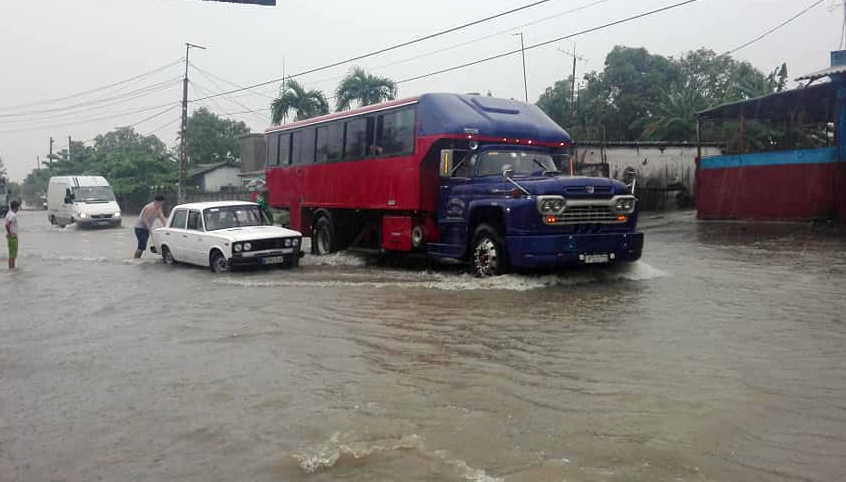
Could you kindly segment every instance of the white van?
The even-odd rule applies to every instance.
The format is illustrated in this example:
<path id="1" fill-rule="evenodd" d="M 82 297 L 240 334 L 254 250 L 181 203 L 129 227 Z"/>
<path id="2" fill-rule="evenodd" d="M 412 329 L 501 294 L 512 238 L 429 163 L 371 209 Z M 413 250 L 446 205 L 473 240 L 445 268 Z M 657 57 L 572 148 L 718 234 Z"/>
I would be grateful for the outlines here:
<path id="1" fill-rule="evenodd" d="M 48 187 L 47 198 L 48 218 L 50 223 L 63 227 L 68 224 L 77 223 L 81 226 L 121 226 L 121 212 L 111 187 L 107 180 L 101 176 L 55 176 L 50 178 Z"/>

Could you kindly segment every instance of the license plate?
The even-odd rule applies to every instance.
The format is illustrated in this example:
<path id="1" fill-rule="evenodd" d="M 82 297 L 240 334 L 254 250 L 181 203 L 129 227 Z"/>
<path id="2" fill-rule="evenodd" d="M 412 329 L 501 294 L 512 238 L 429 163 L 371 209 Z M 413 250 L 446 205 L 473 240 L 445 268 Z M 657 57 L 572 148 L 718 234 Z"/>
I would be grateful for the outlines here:
<path id="1" fill-rule="evenodd" d="M 261 263 L 264 264 L 279 264 L 284 263 L 285 259 L 283 256 L 275 256 L 273 257 L 266 257 L 261 259 Z"/>
<path id="2" fill-rule="evenodd" d="M 602 264 L 609 263 L 610 259 L 608 254 L 597 254 L 593 255 L 586 255 L 584 260 L 585 264 Z"/>

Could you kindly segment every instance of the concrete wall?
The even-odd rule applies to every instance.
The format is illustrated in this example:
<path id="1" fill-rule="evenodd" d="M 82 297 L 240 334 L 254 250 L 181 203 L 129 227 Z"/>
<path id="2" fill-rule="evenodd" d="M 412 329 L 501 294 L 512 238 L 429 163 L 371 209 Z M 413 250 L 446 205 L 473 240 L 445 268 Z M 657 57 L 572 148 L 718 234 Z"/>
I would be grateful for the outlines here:
<path id="1" fill-rule="evenodd" d="M 574 148 L 573 157 L 576 166 L 608 164 L 608 174 L 611 178 L 623 180 L 625 170 L 632 167 L 637 173 L 637 194 L 644 209 L 661 209 L 677 207 L 690 207 L 695 193 L 695 183 L 697 146 L 688 144 L 648 143 L 608 143 L 604 147 L 599 143 L 581 143 Z M 703 147 L 703 157 L 721 154 L 721 149 L 713 146 Z"/>
<path id="2" fill-rule="evenodd" d="M 266 151 L 264 136 L 263 134 L 250 134 L 239 139 L 240 144 L 241 172 L 251 172 L 263 170 L 265 165 Z"/>
<path id="3" fill-rule="evenodd" d="M 220 191 L 222 187 L 235 187 L 240 188 L 241 182 L 239 175 L 241 171 L 236 167 L 222 167 L 203 174 L 201 178 L 200 187 L 203 191 L 210 192 Z"/>

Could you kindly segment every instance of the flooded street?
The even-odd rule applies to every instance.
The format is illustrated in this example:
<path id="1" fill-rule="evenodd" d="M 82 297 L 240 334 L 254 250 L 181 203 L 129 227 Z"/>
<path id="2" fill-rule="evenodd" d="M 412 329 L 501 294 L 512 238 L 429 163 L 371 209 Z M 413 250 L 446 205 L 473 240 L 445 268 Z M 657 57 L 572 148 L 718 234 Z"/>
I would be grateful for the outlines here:
<path id="1" fill-rule="evenodd" d="M 688 214 L 647 227 L 644 260 L 628 268 L 478 280 L 447 266 L 428 273 L 418 265 L 374 264 L 351 254 L 304 258 L 300 270 L 267 270 L 216 275 L 200 268 L 165 265 L 148 253 L 140 262 L 131 259 L 134 241 L 127 218 L 122 229 L 90 230 L 50 227 L 43 212 L 22 212 L 19 272 L 0 272 L 0 481 L 371 481 L 376 480 L 497 481 L 832 481 L 846 477 L 846 241 L 824 229 L 785 225 L 696 224 Z"/>

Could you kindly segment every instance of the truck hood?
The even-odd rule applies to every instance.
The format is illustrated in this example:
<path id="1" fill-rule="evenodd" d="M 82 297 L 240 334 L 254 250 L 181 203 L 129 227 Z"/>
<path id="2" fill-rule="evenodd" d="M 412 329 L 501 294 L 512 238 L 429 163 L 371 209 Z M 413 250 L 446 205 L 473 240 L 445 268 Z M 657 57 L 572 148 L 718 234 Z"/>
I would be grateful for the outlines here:
<path id="1" fill-rule="evenodd" d="M 515 181 L 525 188 L 533 195 L 561 195 L 569 198 L 578 197 L 600 197 L 629 194 L 628 188 L 623 182 L 605 178 L 573 176 L 557 176 L 555 177 L 544 177 L 514 178 Z"/>
<path id="2" fill-rule="evenodd" d="M 211 234 L 223 237 L 233 242 L 249 241 L 285 237 L 302 237 L 300 232 L 276 226 L 252 226 L 250 227 L 241 227 L 212 231 Z"/>

